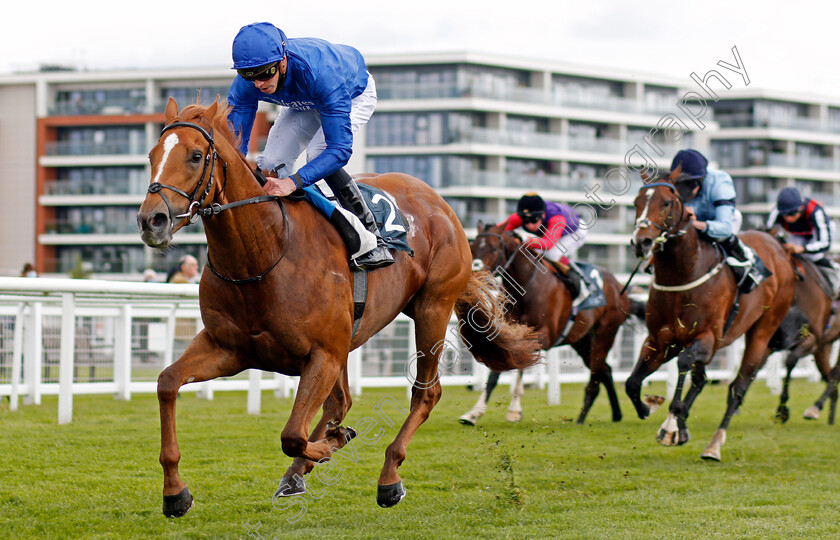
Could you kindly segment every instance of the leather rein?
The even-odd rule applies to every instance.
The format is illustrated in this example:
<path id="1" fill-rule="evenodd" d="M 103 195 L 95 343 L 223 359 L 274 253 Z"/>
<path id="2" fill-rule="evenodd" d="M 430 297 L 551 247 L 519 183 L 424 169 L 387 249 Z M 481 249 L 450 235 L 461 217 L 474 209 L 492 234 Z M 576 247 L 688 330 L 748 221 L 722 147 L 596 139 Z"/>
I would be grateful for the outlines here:
<path id="1" fill-rule="evenodd" d="M 207 258 L 207 264 L 212 272 L 224 281 L 238 285 L 259 282 L 278 265 L 285 255 L 288 247 L 288 220 L 280 197 L 269 195 L 261 195 L 247 199 L 224 204 L 213 202 L 204 207 L 204 203 L 212 188 L 215 181 L 216 162 L 221 161 L 224 181 L 221 191 L 223 191 L 227 181 L 227 164 L 221 159 L 216 151 L 212 127 L 209 132 L 197 124 L 189 122 L 173 122 L 162 129 L 161 136 L 169 130 L 181 127 L 187 127 L 198 131 L 209 144 L 208 150 L 205 156 L 201 177 L 191 195 L 177 187 L 154 181 L 148 188 L 148 194 L 156 193 L 160 195 L 167 207 L 172 230 L 176 219 L 188 219 L 187 225 L 196 223 L 199 217 L 211 217 L 224 211 L 245 205 L 277 201 L 280 207 L 284 222 L 285 239 L 283 251 L 278 259 L 267 269 L 259 275 L 243 279 L 231 278 L 222 274 L 212 266 L 208 249 Z M 164 187 L 187 199 L 190 203 L 187 212 L 173 216 L 171 204 L 163 191 Z M 207 176 L 207 182 L 202 193 L 198 196 L 204 181 Z"/>

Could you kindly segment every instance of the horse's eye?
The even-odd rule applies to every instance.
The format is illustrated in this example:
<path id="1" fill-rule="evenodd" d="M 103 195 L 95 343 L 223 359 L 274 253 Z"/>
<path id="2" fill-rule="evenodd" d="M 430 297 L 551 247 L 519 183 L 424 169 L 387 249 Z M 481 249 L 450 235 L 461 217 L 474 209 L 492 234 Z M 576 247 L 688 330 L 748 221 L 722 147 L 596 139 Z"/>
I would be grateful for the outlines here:
<path id="1" fill-rule="evenodd" d="M 191 162 L 196 164 L 201 162 L 202 158 L 202 153 L 197 150 L 192 153 L 191 158 Z"/>
<path id="2" fill-rule="evenodd" d="M 664 202 L 664 207 L 667 208 L 671 206 L 672 201 L 668 201 Z"/>

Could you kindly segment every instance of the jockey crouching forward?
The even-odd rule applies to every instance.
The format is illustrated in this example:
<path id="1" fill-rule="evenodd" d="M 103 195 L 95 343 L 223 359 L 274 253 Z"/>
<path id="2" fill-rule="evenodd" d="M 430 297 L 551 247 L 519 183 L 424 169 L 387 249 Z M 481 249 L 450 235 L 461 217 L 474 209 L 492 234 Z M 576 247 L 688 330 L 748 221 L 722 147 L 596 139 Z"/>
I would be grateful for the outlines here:
<path id="1" fill-rule="evenodd" d="M 554 263 L 560 262 L 569 266 L 569 272 L 564 272 L 558 268 L 569 288 L 573 299 L 573 306 L 577 306 L 590 295 L 589 287 L 583 277 L 583 272 L 571 259 L 583 244 L 587 231 L 579 226 L 580 219 L 574 209 L 567 205 L 544 200 L 537 194 L 532 192 L 524 195 L 517 204 L 517 211 L 506 220 L 505 231 L 511 231 L 521 227 L 536 236 L 525 240 L 525 248 Z"/>
<path id="2" fill-rule="evenodd" d="M 720 243 L 727 255 L 726 261 L 732 269 L 743 293 L 751 292 L 765 278 L 757 267 L 754 252 L 737 237 L 743 216 L 735 209 L 736 194 L 733 181 L 727 172 L 708 168 L 708 160 L 698 151 L 691 149 L 679 151 L 673 159 L 671 167 L 672 174 L 679 167 L 681 172 L 675 181 L 676 190 L 685 203 L 687 212 L 694 218 L 692 225 L 709 240 Z"/>
<path id="3" fill-rule="evenodd" d="M 840 266 L 836 262 L 825 256 L 831 245 L 835 232 L 834 224 L 825 212 L 823 206 L 815 200 L 808 198 L 803 199 L 797 188 L 789 187 L 781 190 L 777 199 L 777 204 L 768 217 L 767 226 L 773 235 L 780 227 L 790 234 L 784 246 L 788 253 L 800 255 L 811 260 L 824 275 L 832 287 L 834 298 L 840 296 Z"/>
<path id="4" fill-rule="evenodd" d="M 229 118 L 231 126 L 240 139 L 240 152 L 246 154 L 259 100 L 283 106 L 270 131 L 263 154 L 257 158 L 257 167 L 277 177 L 268 179 L 264 187 L 267 194 L 284 197 L 299 189 L 324 179 L 343 206 L 357 216 L 368 231 L 376 237 L 376 247 L 366 253 L 360 254 L 350 263 L 359 268 L 370 269 L 391 264 L 395 261 L 381 237 L 373 215 L 352 178 L 343 169 L 351 157 L 353 136 L 369 119 L 375 109 L 377 99 L 374 81 L 360 52 L 350 46 L 333 44 L 316 38 L 287 39 L 284 33 L 270 23 L 263 22 L 244 26 L 235 37 L 232 48 L 233 67 L 238 73 L 230 88 L 228 102 L 232 109 Z M 307 164 L 293 174 L 291 169 L 304 148 L 307 152 Z"/>

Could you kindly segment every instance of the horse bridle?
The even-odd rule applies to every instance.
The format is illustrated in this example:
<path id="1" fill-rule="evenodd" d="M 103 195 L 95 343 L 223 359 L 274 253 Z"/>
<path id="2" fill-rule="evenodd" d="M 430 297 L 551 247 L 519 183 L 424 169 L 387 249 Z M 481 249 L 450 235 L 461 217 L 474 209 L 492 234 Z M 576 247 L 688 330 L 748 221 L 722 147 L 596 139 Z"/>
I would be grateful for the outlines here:
<path id="1" fill-rule="evenodd" d="M 197 221 L 200 210 L 214 183 L 216 163 L 219 158 L 216 150 L 211 128 L 209 133 L 199 125 L 188 122 L 174 122 L 162 128 L 161 137 L 166 131 L 180 127 L 186 127 L 197 130 L 210 145 L 205 155 L 204 164 L 200 179 L 191 195 L 177 187 L 155 181 L 148 187 L 148 193 L 158 193 L 162 198 L 168 209 L 171 226 L 174 229 L 176 219 L 187 218 L 191 224 Z M 166 196 L 162 191 L 164 187 L 186 198 L 190 203 L 187 213 L 173 216 L 171 204 Z M 207 175 L 209 166 L 209 178 L 205 188 L 199 199 L 195 200 Z M 226 179 L 227 164 L 223 162 L 223 170 Z"/>
<path id="2" fill-rule="evenodd" d="M 654 239 L 654 250 L 659 249 L 671 238 L 684 235 L 687 231 L 687 227 L 680 229 L 679 226 L 683 216 L 685 208 L 685 203 L 678 193 L 674 185 L 668 182 L 654 182 L 641 187 L 639 192 L 645 189 L 656 187 L 666 187 L 670 189 L 679 203 L 679 210 L 676 222 L 669 227 L 668 224 L 674 212 L 676 205 L 672 206 L 662 225 L 652 221 L 648 218 L 638 219 L 635 225 L 635 230 L 651 227 L 658 229 L 661 232 L 659 236 Z"/>
<path id="3" fill-rule="evenodd" d="M 504 241 L 502 234 L 496 233 L 490 233 L 484 232 L 476 235 L 476 239 L 483 237 L 491 237 L 498 238 L 500 243 L 499 247 L 493 249 L 494 254 L 497 250 L 501 250 L 501 257 L 497 256 L 497 260 L 500 258 L 504 259 L 506 252 Z M 498 277 L 508 270 L 516 256 L 517 252 L 516 251 L 505 260 L 504 264 L 500 266 L 498 264 L 492 272 L 493 277 Z"/>
<path id="4" fill-rule="evenodd" d="M 288 245 L 288 222 L 281 198 L 271 195 L 262 195 L 243 200 L 222 204 L 214 202 L 204 208 L 204 202 L 211 190 L 214 183 L 217 160 L 221 161 L 226 184 L 227 178 L 227 164 L 221 159 L 216 151 L 212 127 L 209 132 L 197 124 L 189 122 L 173 122 L 162 129 L 161 136 L 168 130 L 180 127 L 186 127 L 197 130 L 209 144 L 208 150 L 205 155 L 204 166 L 199 180 L 191 196 L 177 187 L 154 181 L 148 188 L 148 193 L 158 193 L 162 198 L 168 209 L 171 226 L 174 230 L 175 219 L 187 218 L 192 225 L 200 217 L 209 217 L 229 209 L 250 204 L 279 201 L 284 223 L 284 228 L 287 239 L 280 257 L 266 270 L 257 276 L 243 279 L 236 279 L 225 276 L 216 270 L 211 263 L 208 250 L 207 257 L 207 263 L 211 271 L 221 279 L 234 284 L 243 284 L 261 281 L 270 272 L 275 268 L 285 255 Z M 167 188 L 191 201 L 187 212 L 173 216 L 170 202 L 161 189 Z M 200 198 L 196 199 L 209 168 L 209 179 Z"/>

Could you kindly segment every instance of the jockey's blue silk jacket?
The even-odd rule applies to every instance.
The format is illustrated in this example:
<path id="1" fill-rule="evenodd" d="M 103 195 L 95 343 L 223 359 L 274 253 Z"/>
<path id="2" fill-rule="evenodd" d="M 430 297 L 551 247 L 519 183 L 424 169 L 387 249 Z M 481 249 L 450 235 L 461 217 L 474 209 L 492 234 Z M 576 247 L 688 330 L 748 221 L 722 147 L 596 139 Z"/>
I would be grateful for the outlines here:
<path id="1" fill-rule="evenodd" d="M 353 47 L 333 44 L 317 38 L 295 38 L 287 40 L 286 51 L 288 62 L 285 84 L 273 94 L 266 94 L 257 89 L 254 84 L 237 75 L 232 84 L 228 96 L 228 102 L 232 109 L 228 117 L 229 122 L 235 133 L 241 137 L 240 151 L 246 154 L 259 100 L 298 110 L 317 110 L 320 116 L 327 148 L 298 171 L 304 186 L 308 186 L 336 171 L 347 164 L 351 155 L 353 138 L 350 119 L 351 101 L 365 90 L 369 77 L 363 55 Z"/>
<path id="2" fill-rule="evenodd" d="M 714 240 L 724 240 L 733 234 L 733 222 L 735 214 L 735 207 L 736 193 L 733 181 L 729 174 L 723 171 L 712 169 L 707 169 L 707 173 L 703 180 L 701 189 L 697 196 L 693 199 L 685 201 L 686 205 L 694 209 L 698 220 L 706 222 L 708 228 L 702 233 Z"/>

